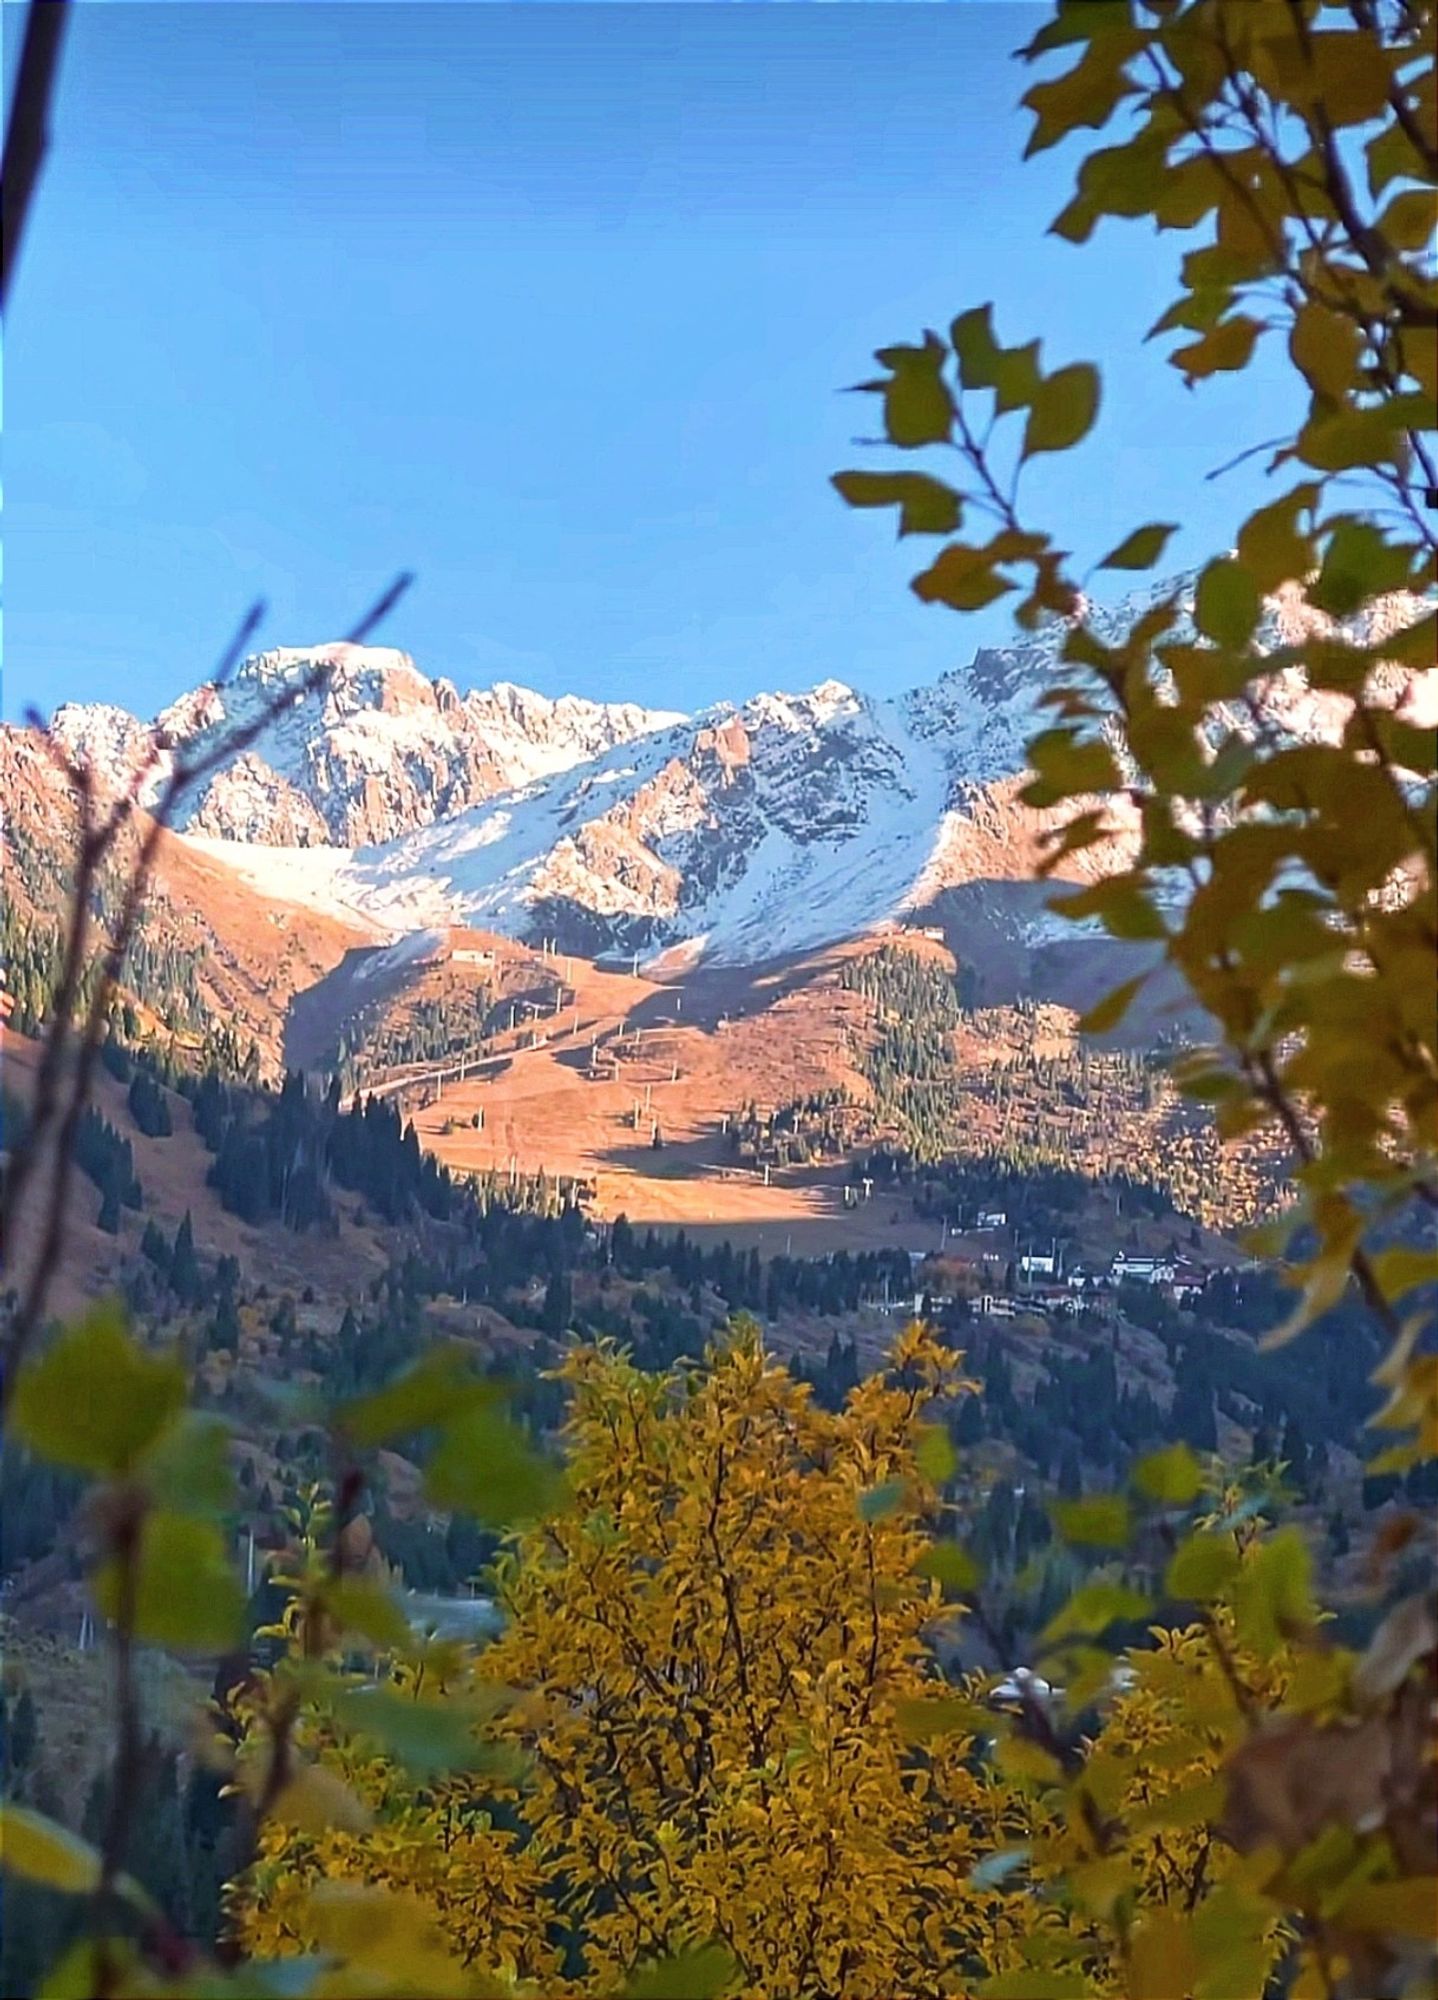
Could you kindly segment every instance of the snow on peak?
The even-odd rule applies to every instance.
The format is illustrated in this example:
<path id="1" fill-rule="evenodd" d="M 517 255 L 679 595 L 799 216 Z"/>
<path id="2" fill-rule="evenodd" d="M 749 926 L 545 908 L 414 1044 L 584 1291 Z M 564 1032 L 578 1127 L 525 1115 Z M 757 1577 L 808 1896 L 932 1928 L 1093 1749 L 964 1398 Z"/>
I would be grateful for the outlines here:
<path id="1" fill-rule="evenodd" d="M 670 726 L 681 717 L 629 703 L 605 704 L 567 695 L 555 700 L 505 682 L 461 696 L 449 678 L 430 679 L 402 650 L 332 641 L 313 646 L 272 648 L 247 658 L 227 685 L 204 684 L 170 704 L 151 725 L 107 705 L 69 705 L 55 717 L 61 740 L 117 789 L 149 760 L 145 802 L 152 802 L 172 770 L 174 748 L 203 744 L 259 722 L 278 697 L 289 697 L 242 753 L 226 759 L 204 785 L 181 801 L 177 824 L 209 836 L 295 846 L 364 844 L 390 839 L 519 785 L 562 772 L 618 744 Z"/>

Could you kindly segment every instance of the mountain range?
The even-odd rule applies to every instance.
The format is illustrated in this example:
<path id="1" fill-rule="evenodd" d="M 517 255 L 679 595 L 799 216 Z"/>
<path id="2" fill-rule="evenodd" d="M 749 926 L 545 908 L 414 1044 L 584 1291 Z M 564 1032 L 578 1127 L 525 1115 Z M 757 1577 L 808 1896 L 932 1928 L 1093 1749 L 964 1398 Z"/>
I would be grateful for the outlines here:
<path id="1" fill-rule="evenodd" d="M 340 645 L 271 650 L 246 661 L 229 684 L 189 692 L 149 723 L 108 704 L 65 704 L 55 714 L 52 733 L 73 759 L 88 763 L 102 792 L 120 789 L 151 758 L 141 800 L 152 803 L 178 749 L 207 747 L 322 670 L 323 677 L 181 802 L 175 827 L 193 856 L 239 876 L 266 900 L 300 906 L 380 939 L 445 925 L 478 927 L 591 955 L 679 950 L 679 962 L 750 964 L 846 938 L 925 909 L 946 891 L 984 884 L 999 889 L 1011 932 L 1032 942 L 1056 927 L 1030 877 L 1043 819 L 1020 804 L 1025 740 L 1040 724 L 1039 698 L 1052 679 L 1065 631 L 1060 623 L 985 650 L 933 683 L 894 697 L 874 697 L 829 678 L 799 694 L 767 693 L 691 715 L 564 696 L 556 700 L 506 683 L 465 694 L 394 649 Z M 1323 735 L 1342 725 L 1342 699 L 1313 693 L 1293 670 L 1275 677 L 1266 697 L 1271 721 L 1298 736 Z M 1161 593 L 1192 593 L 1192 576 L 1161 581 L 1109 607 L 1086 606 L 1090 625 L 1111 642 Z M 1326 621 L 1290 589 L 1269 602 L 1264 638 L 1279 645 Z M 1408 622 L 1412 601 L 1393 598 L 1367 614 L 1368 637 Z M 1406 674 L 1392 696 L 1412 707 L 1435 677 Z M 1105 866 L 1102 847 L 1075 858 L 1080 873 Z"/>

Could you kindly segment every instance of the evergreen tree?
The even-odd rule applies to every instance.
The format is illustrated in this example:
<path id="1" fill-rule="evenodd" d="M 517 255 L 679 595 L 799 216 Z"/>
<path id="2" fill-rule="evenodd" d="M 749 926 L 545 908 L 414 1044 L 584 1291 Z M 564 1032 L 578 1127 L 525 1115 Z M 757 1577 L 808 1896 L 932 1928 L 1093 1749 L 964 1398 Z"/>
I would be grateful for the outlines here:
<path id="1" fill-rule="evenodd" d="M 169 1258 L 169 1284 L 177 1299 L 183 1305 L 192 1306 L 200 1302 L 204 1294 L 204 1287 L 194 1247 L 191 1213 L 188 1209 L 177 1229 Z"/>

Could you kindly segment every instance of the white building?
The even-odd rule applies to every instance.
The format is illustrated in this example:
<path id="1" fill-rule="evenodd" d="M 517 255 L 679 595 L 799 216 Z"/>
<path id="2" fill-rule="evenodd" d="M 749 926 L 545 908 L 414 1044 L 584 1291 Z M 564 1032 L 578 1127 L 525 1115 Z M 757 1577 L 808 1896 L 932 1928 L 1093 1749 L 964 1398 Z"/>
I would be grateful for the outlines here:
<path id="1" fill-rule="evenodd" d="M 1134 1256 L 1121 1251 L 1113 1258 L 1109 1273 L 1116 1285 L 1126 1280 L 1150 1284 L 1172 1283 L 1175 1275 L 1175 1267 L 1172 1260 L 1153 1256 Z"/>

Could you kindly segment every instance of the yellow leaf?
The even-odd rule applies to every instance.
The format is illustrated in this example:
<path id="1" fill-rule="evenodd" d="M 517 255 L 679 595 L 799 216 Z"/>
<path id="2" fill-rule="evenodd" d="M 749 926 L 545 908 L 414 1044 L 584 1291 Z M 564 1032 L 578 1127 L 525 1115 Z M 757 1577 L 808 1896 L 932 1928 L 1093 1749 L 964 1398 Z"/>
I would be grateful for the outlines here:
<path id="1" fill-rule="evenodd" d="M 308 1833 L 319 1833 L 331 1828 L 354 1834 L 365 1833 L 371 1825 L 372 1815 L 368 1807 L 331 1771 L 320 1765 L 308 1764 L 301 1766 L 283 1787 L 272 1808 L 273 1819 Z"/>
<path id="2" fill-rule="evenodd" d="M 462 1995 L 470 1989 L 462 1962 L 448 1950 L 432 1912 L 419 1897 L 388 1889 L 331 1881 L 316 1888 L 308 1898 L 308 1912 L 318 1944 L 336 1956 L 382 1978 L 391 1992 L 432 1996 Z"/>
<path id="3" fill-rule="evenodd" d="M 20 1805 L 0 1805 L 0 1868 L 52 1889 L 77 1896 L 92 1893 L 100 1879 L 100 1855 L 90 1844 L 43 1815 Z"/>
<path id="4" fill-rule="evenodd" d="M 1438 1935 L 1438 1875 L 1427 1875 L 1395 1881 L 1365 1883 L 1344 1899 L 1335 1917 L 1341 1928 L 1373 1932 L 1382 1935 L 1429 1940 Z"/>
<path id="5" fill-rule="evenodd" d="M 1320 488 L 1314 483 L 1304 483 L 1280 499 L 1255 512 L 1240 528 L 1237 544 L 1239 559 L 1261 591 L 1273 591 L 1286 582 L 1304 579 L 1316 566 L 1316 554 L 1311 538 L 1297 529 L 1298 515 L 1314 506 Z"/>
<path id="6" fill-rule="evenodd" d="M 1136 1924 L 1130 1940 L 1127 1993 L 1129 2000 L 1174 2000 L 1191 1992 L 1200 1970 L 1194 1942 L 1191 1918 L 1175 1910 L 1158 1908 L 1147 1911 Z"/>
<path id="7" fill-rule="evenodd" d="M 1313 389 L 1337 402 L 1349 394 L 1357 385 L 1363 335 L 1354 320 L 1310 299 L 1298 312 L 1289 339 L 1290 357 Z"/>
<path id="8" fill-rule="evenodd" d="M 1239 314 L 1220 322 L 1196 341 L 1175 351 L 1170 358 L 1171 364 L 1181 370 L 1190 382 L 1218 372 L 1240 371 L 1247 366 L 1263 324 L 1245 315 Z"/>

